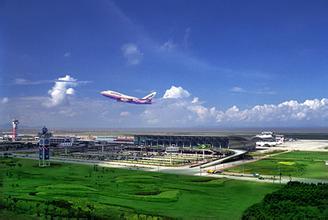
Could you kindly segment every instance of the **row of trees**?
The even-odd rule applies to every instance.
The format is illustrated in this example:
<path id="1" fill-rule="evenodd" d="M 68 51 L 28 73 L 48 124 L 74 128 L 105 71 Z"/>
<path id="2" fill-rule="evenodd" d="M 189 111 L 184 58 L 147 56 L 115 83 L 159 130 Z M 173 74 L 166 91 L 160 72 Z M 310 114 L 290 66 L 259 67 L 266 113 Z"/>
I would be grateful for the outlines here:
<path id="1" fill-rule="evenodd" d="M 243 213 L 242 219 L 328 219 L 328 184 L 309 184 L 297 182 L 289 182 L 289 183 L 277 191 L 267 195 L 265 197 L 261 202 L 250 207 Z"/>
<path id="2" fill-rule="evenodd" d="M 7 196 L 7 197 L 0 199 L 0 209 L 4 209 L 20 214 L 35 215 L 39 217 L 43 217 L 45 218 L 49 217 L 50 219 L 57 218 L 61 218 L 94 219 L 98 219 L 94 211 L 95 210 L 94 205 L 90 204 L 83 208 L 74 206 L 69 202 L 65 200 L 54 200 L 34 202 L 23 199 L 19 199 L 11 196 Z"/>
<path id="3" fill-rule="evenodd" d="M 31 201 L 23 199 L 19 199 L 15 197 L 7 196 L 7 197 L 0 199 L 0 209 L 4 209 L 13 212 L 17 214 L 23 214 L 31 216 L 35 216 L 41 219 L 75 219 L 79 220 L 83 219 L 87 220 L 108 219 L 125 219 L 148 220 L 157 220 L 170 219 L 172 218 L 154 215 L 137 213 L 139 212 L 136 210 L 128 210 L 111 208 L 107 209 L 105 213 L 104 212 L 98 213 L 94 205 L 92 204 L 88 204 L 82 208 L 71 203 L 65 200 L 57 200 L 35 201 Z"/>

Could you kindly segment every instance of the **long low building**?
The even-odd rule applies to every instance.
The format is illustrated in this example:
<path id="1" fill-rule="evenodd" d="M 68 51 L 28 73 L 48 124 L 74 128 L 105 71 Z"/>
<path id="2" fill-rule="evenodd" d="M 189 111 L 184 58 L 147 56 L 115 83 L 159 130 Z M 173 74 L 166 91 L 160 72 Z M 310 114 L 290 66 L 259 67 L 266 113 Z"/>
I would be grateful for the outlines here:
<path id="1" fill-rule="evenodd" d="M 205 144 L 206 145 L 210 145 L 214 147 L 218 147 L 227 148 L 229 145 L 229 139 L 225 137 L 213 136 L 205 136 L 183 135 L 136 135 L 135 134 L 134 139 L 136 145 L 153 146 L 172 146 L 172 145 L 180 147 L 194 147 L 196 146 Z"/>
<path id="2" fill-rule="evenodd" d="M 234 136 L 228 137 L 219 136 L 187 135 L 153 135 L 134 135 L 134 144 L 141 146 L 166 146 L 189 147 L 195 147 L 201 145 L 207 145 L 214 148 L 237 148 L 246 149 L 244 148 L 250 149 L 255 147 L 255 143 L 245 138 L 241 137 Z"/>

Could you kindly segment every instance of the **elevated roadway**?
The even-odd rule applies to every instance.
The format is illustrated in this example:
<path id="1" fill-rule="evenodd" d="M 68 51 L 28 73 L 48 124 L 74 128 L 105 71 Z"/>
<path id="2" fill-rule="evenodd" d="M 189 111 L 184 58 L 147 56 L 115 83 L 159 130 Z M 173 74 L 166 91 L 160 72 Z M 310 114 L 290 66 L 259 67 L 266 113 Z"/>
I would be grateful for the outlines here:
<path id="1" fill-rule="evenodd" d="M 238 157 L 247 153 L 247 151 L 243 150 L 232 149 L 230 150 L 234 152 L 234 154 L 228 156 L 211 162 L 205 164 L 200 166 L 201 168 L 205 168 L 214 166 L 230 160 L 235 158 L 239 158 Z"/>

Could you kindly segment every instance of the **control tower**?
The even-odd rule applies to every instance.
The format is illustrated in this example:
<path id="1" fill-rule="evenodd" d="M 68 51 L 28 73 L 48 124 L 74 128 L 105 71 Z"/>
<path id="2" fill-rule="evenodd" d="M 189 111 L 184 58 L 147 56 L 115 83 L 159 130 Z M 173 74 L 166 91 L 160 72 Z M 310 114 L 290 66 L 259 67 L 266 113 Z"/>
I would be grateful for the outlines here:
<path id="1" fill-rule="evenodd" d="M 17 119 L 13 119 L 12 124 L 12 141 L 16 141 L 17 137 L 17 132 L 19 121 Z"/>

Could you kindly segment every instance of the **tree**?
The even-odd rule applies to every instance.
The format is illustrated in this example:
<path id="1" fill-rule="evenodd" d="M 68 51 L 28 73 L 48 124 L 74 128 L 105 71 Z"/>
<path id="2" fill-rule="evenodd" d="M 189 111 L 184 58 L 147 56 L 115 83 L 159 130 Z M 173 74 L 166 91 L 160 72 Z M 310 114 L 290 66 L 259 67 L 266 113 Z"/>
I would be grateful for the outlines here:
<path id="1" fill-rule="evenodd" d="M 243 213 L 242 219 L 328 219 L 328 197 L 328 184 L 308 184 L 296 182 L 289 182 L 289 183 L 277 191 L 267 195 L 265 197 L 261 202 L 250 207 Z"/>

